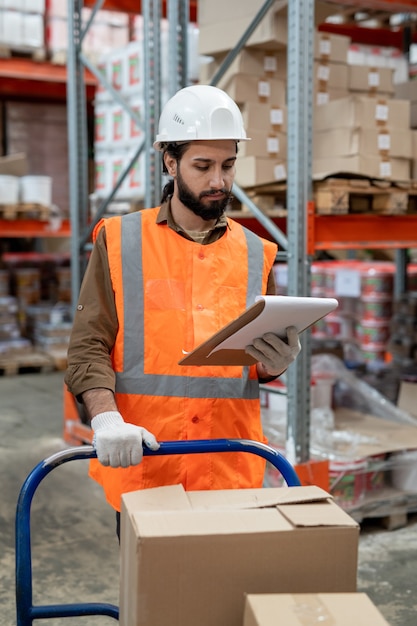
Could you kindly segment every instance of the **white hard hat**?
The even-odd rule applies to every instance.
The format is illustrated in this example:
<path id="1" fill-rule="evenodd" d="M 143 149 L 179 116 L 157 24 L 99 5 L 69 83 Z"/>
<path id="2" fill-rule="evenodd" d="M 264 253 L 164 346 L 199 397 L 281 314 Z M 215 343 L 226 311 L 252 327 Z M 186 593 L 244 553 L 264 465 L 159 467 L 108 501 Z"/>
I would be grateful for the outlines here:
<path id="1" fill-rule="evenodd" d="M 216 87 L 208 85 L 194 85 L 180 90 L 167 102 L 162 111 L 159 122 L 158 134 L 153 145 L 156 150 L 163 151 L 163 145 L 167 143 L 185 142 L 197 140 L 214 140 L 231 139 L 237 141 L 248 141 L 244 127 L 241 113 L 237 105 L 228 94 Z"/>

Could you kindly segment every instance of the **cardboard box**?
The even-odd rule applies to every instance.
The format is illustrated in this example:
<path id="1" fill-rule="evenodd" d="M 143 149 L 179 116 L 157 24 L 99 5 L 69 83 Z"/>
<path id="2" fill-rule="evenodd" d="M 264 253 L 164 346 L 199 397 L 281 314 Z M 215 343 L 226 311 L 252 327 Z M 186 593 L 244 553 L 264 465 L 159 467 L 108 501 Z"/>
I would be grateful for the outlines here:
<path id="1" fill-rule="evenodd" d="M 121 626 L 222 626 L 242 626 L 245 593 L 287 593 L 356 592 L 357 560 L 359 525 L 336 504 L 326 492 L 317 487 L 186 492 L 180 485 L 126 493 L 122 497 L 120 603 L 120 622 Z"/>
<path id="2" fill-rule="evenodd" d="M 318 132 L 315 132 L 313 138 L 313 148 L 314 158 L 325 158 L 335 156 L 349 156 L 353 155 L 374 156 L 386 156 L 409 159 L 413 159 L 413 149 L 412 134 L 406 130 L 396 130 L 392 133 L 388 129 L 384 128 L 377 129 L 361 128 L 342 128 Z"/>
<path id="3" fill-rule="evenodd" d="M 380 157 L 376 157 L 361 155 L 352 155 L 350 156 L 343 156 L 320 158 L 313 159 L 313 177 L 316 179 L 321 179 L 332 174 L 360 174 L 372 178 L 379 178 L 398 181 L 410 181 L 411 159 L 390 158 L 386 160 Z"/>
<path id="4" fill-rule="evenodd" d="M 314 36 L 314 59 L 324 61 L 335 63 L 347 64 L 349 48 L 351 42 L 351 38 L 346 36 L 333 34 L 322 32 L 316 32 Z"/>
<path id="5" fill-rule="evenodd" d="M 325 105 L 316 108 L 314 112 L 314 128 L 318 131 L 339 128 L 343 120 L 343 127 L 360 128 L 373 128 L 387 125 L 391 132 L 397 129 L 409 130 L 410 108 L 410 103 L 405 100 L 386 99 L 352 95 L 347 98 L 332 101 Z"/>
<path id="6" fill-rule="evenodd" d="M 268 103 L 279 107 L 285 105 L 286 101 L 286 86 L 285 82 L 278 79 L 263 77 L 240 73 L 233 76 L 227 83 L 222 87 L 239 106 L 246 102 L 259 102 Z"/>
<path id="7" fill-rule="evenodd" d="M 236 183 L 243 188 L 248 188 L 286 180 L 287 176 L 287 164 L 286 160 L 273 159 L 265 157 L 243 156 L 238 155 L 236 170 Z"/>
<path id="8" fill-rule="evenodd" d="M 221 89 L 236 73 L 251 74 L 260 77 L 281 78 L 285 81 L 286 71 L 286 66 L 284 74 L 282 69 L 283 57 L 277 52 L 244 48 L 232 62 L 228 67 L 220 80 L 216 85 Z M 200 75 L 201 82 L 208 84 L 222 65 L 228 54 L 222 55 L 218 55 L 210 62 L 204 65 Z"/>
<path id="9" fill-rule="evenodd" d="M 0 174 L 3 175 L 18 176 L 18 177 L 27 175 L 28 171 L 28 162 L 27 157 L 25 153 L 17 153 L 13 154 L 0 157 Z"/>
<path id="10" fill-rule="evenodd" d="M 393 75 L 394 71 L 392 68 L 382 67 L 377 68 L 373 67 L 357 65 L 349 65 L 349 77 L 348 82 L 349 90 L 352 91 L 368 92 L 372 94 L 389 94 L 394 95 Z"/>
<path id="11" fill-rule="evenodd" d="M 287 128 L 287 110 L 286 106 L 274 106 L 267 103 L 247 102 L 240 105 L 244 126 L 249 137 L 253 130 L 261 130 L 267 132 L 286 132 Z"/>
<path id="12" fill-rule="evenodd" d="M 234 48 L 252 22 L 256 14 L 254 7 L 249 15 L 242 15 L 240 7 L 235 11 L 232 19 L 223 18 L 223 9 L 230 4 L 222 2 L 217 11 L 217 20 L 221 20 L 209 24 L 199 23 L 199 37 L 198 46 L 200 55 L 214 55 L 227 52 Z M 246 47 L 256 47 L 269 50 L 277 50 L 285 48 L 287 44 L 287 20 L 285 15 L 270 10 L 254 31 L 248 40 Z M 218 2 L 213 2 L 214 6 Z"/>
<path id="13" fill-rule="evenodd" d="M 266 157 L 285 160 L 287 159 L 287 138 L 285 134 L 277 132 L 269 132 L 250 129 L 247 133 L 251 140 L 251 141 L 239 143 L 239 155 L 244 156 Z"/>
<path id="14" fill-rule="evenodd" d="M 321 91 L 333 89 L 348 90 L 349 74 L 349 68 L 347 64 L 319 61 L 315 61 L 313 71 L 314 71 L 313 78 L 313 83 L 316 89 Z"/>
<path id="15" fill-rule="evenodd" d="M 320 85 L 315 85 L 314 92 L 313 104 L 317 106 L 321 106 L 327 104 L 331 101 L 345 98 L 349 96 L 349 93 L 347 89 L 329 89 L 324 86 Z"/>
<path id="16" fill-rule="evenodd" d="M 286 626 L 304 626 L 311 624 L 327 623 L 332 626 L 352 626 L 352 624 L 365 624 L 369 626 L 389 626 L 387 622 L 365 593 L 335 593 L 331 594 L 321 593 L 319 594 L 270 594 L 248 595 L 246 599 L 243 626 L 276 626 L 277 622 Z"/>
<path id="17" fill-rule="evenodd" d="M 410 102 L 410 128 L 417 128 L 417 80 L 412 80 L 403 83 L 395 84 L 394 86 L 395 98 L 406 100 Z"/>

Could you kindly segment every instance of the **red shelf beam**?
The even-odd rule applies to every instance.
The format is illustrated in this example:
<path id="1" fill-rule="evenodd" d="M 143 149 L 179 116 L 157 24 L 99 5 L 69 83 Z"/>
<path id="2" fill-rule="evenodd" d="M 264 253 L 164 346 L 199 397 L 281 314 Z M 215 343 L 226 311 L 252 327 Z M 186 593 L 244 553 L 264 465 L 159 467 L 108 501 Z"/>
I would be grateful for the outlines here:
<path id="1" fill-rule="evenodd" d="M 102 8 L 106 10 L 111 10 L 134 14 L 140 14 L 142 10 L 142 4 L 140 0 L 105 0 L 104 4 Z M 197 22 L 197 0 L 190 0 L 189 5 L 189 18 L 191 22 Z M 92 8 L 95 6 L 96 2 L 93 0 L 84 0 L 84 6 Z M 164 17 L 166 14 L 166 0 L 162 4 L 162 10 Z"/>
<path id="2" fill-rule="evenodd" d="M 315 250 L 348 249 L 404 249 L 417 247 L 417 214 L 409 215 L 384 215 L 362 214 L 332 215 L 328 216 L 316 215 L 309 211 L 308 228 L 308 254 L 313 254 Z"/>
<path id="3" fill-rule="evenodd" d="M 21 96 L 33 99 L 53 99 L 65 101 L 67 88 L 67 71 L 66 66 L 53 64 L 48 62 L 36 62 L 31 59 L 25 58 L 11 57 L 13 58 L 0 59 L 0 88 L 2 96 L 10 97 Z M 85 70 L 86 99 L 91 101 L 94 97 L 97 81 L 91 73 Z"/>

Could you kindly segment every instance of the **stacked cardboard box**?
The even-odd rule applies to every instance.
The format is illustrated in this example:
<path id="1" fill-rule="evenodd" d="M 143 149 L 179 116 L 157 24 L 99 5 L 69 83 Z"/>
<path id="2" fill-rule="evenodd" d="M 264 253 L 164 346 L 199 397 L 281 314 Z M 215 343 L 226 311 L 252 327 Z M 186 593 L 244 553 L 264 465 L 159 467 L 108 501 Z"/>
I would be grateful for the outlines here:
<path id="1" fill-rule="evenodd" d="M 243 49 L 215 84 L 227 92 L 241 108 L 247 133 L 253 140 L 240 146 L 236 182 L 244 188 L 249 188 L 286 180 L 287 176 L 286 108 L 287 46 L 288 17 L 285 3 L 276 2 L 254 31 Z M 263 4 L 261 0 L 231 1 L 225 6 L 218 1 L 204 0 L 199 4 L 199 54 L 210 56 L 212 61 L 201 66 L 200 82 L 204 84 L 210 83 L 230 52 L 250 25 Z M 347 53 L 350 39 L 346 37 L 316 33 L 314 45 L 315 53 L 315 97 L 323 100 L 346 95 L 348 86 Z M 317 26 L 334 12 L 334 8 L 325 3 L 315 1 L 315 18 Z"/>
<path id="2" fill-rule="evenodd" d="M 122 501 L 120 604 L 120 625 L 125 626 L 158 626 L 168 623 L 172 626 L 217 626 L 222 623 L 231 626 L 242 626 L 245 593 L 287 593 L 356 592 L 357 558 L 359 528 L 352 518 L 336 505 L 326 492 L 317 487 L 301 487 L 185 492 L 180 485 L 124 493 Z"/>
<path id="3" fill-rule="evenodd" d="M 409 119 L 410 103 L 406 100 L 389 99 L 359 95 L 352 95 L 348 97 L 337 100 L 316 108 L 314 120 L 313 159 L 313 176 L 318 179 L 336 173 L 360 174 L 371 177 L 398 180 L 409 180 L 413 151 L 412 137 L 409 127 Z"/>

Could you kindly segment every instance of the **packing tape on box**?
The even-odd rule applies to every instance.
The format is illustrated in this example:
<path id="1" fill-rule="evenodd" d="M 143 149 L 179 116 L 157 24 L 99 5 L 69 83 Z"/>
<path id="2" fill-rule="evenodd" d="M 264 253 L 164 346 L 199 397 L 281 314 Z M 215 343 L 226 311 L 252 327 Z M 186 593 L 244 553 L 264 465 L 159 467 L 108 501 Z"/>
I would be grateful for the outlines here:
<path id="1" fill-rule="evenodd" d="M 327 626 L 335 626 L 336 622 L 334 618 L 322 601 L 319 598 L 300 594 L 299 595 L 293 596 L 295 603 L 294 611 L 298 617 L 299 621 L 302 626 L 313 626 L 316 624 L 324 624 Z"/>

